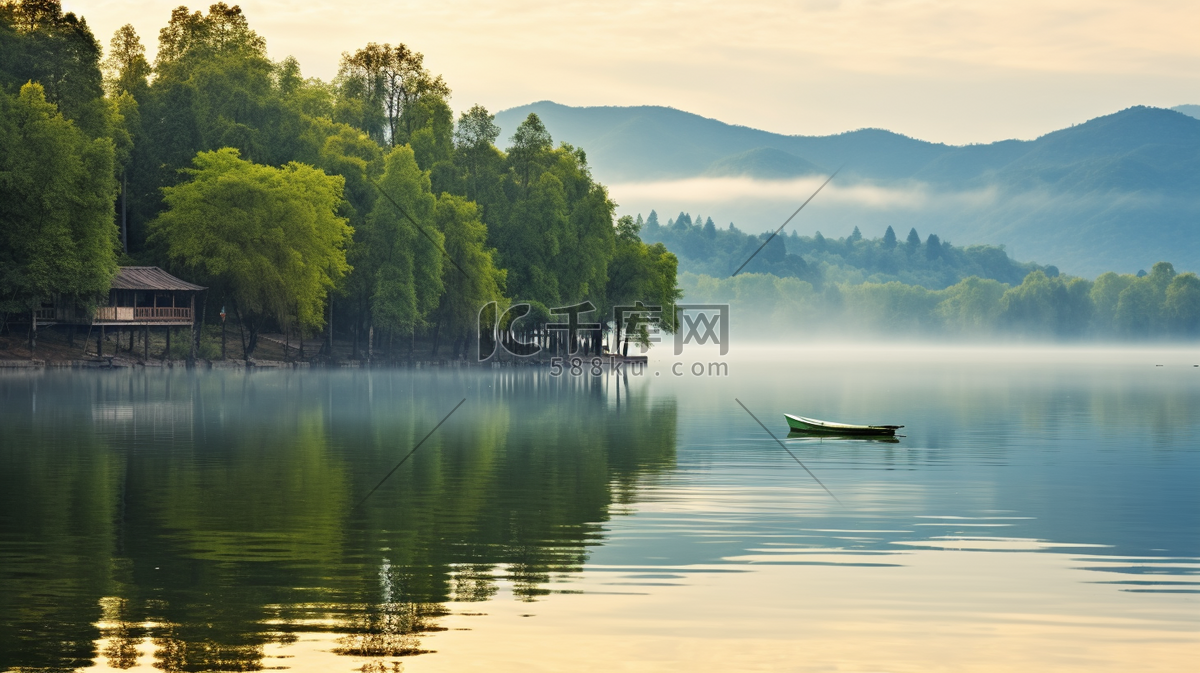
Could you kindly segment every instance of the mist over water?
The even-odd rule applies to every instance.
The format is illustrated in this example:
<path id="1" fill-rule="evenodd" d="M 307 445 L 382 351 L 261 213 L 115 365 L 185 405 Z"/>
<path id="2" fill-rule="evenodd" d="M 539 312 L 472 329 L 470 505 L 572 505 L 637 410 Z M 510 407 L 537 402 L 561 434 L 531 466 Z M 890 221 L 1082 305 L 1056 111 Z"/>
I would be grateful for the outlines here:
<path id="1" fill-rule="evenodd" d="M 725 356 L 710 344 L 674 355 L 668 342 L 653 349 L 646 369 L 555 377 L 545 368 L 251 372 L 63 371 L 0 375 L 0 668 L 68 669 L 80 667 L 182 670 L 278 667 L 294 670 L 443 670 L 612 670 L 636 661 L 644 670 L 827 670 L 1181 670 L 1200 648 L 1200 495 L 1194 487 L 1200 468 L 1200 352 L 1194 348 L 754 343 L 736 338 Z M 905 425 L 897 442 L 787 437 L 784 412 L 849 423 Z M 463 397 L 468 401 L 369 498 L 362 499 Z M 738 406 L 740 399 L 837 498 L 831 497 Z"/>
<path id="2" fill-rule="evenodd" d="M 1200 212 L 1200 202 L 1184 197 L 1139 190 L 1068 191 L 982 182 L 971 188 L 950 189 L 918 181 L 877 182 L 840 177 L 829 184 L 784 230 L 810 236 L 819 230 L 826 237 L 846 237 L 858 226 L 866 238 L 880 237 L 889 225 L 902 237 L 914 227 L 923 239 L 931 233 L 958 246 L 982 244 L 1002 245 L 1017 261 L 1056 265 L 1066 273 L 1092 278 L 1107 271 L 1131 273 L 1160 261 L 1170 261 L 1184 271 L 1200 266 L 1200 241 L 1193 234 L 1181 235 Z M 712 219 L 719 229 L 734 223 L 739 230 L 753 234 L 775 231 L 821 184 L 826 175 L 774 181 L 744 177 L 703 177 L 666 181 L 615 183 L 609 188 L 620 215 L 646 216 L 654 209 L 664 225 L 681 212 Z M 1131 233 L 1110 229 L 1111 223 L 1132 220 L 1156 223 Z"/>

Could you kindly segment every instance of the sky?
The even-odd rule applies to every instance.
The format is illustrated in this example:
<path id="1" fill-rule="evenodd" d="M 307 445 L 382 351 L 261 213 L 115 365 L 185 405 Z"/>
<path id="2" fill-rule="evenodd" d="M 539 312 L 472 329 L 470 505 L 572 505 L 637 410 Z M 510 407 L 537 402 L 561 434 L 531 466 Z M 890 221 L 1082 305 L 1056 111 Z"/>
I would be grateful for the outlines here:
<path id="1" fill-rule="evenodd" d="M 1135 105 L 1167 107 L 1200 101 L 1200 3 L 1193 0 L 985 0 L 855 0 L 627 1 L 384 0 L 355 4 L 325 0 L 251 0 L 240 3 L 254 29 L 265 37 L 273 60 L 295 55 L 307 76 L 333 78 L 340 55 L 371 42 L 403 43 L 425 54 L 429 69 L 444 76 L 453 90 L 452 107 L 461 111 L 479 102 L 493 112 L 542 99 L 569 105 L 665 105 L 732 123 L 788 134 L 821 135 L 868 127 L 884 128 L 925 140 L 955 144 L 983 143 L 1010 138 L 1025 139 Z M 119 26 L 132 22 L 153 57 L 158 32 L 179 0 L 63 0 L 64 9 L 84 16 L 104 46 Z"/>

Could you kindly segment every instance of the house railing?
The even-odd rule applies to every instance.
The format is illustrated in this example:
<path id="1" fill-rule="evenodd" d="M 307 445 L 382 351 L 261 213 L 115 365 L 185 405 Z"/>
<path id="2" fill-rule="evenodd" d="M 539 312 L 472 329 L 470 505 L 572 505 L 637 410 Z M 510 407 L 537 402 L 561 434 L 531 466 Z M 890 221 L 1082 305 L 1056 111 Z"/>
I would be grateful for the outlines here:
<path id="1" fill-rule="evenodd" d="M 140 322 L 161 320 L 166 321 L 192 320 L 192 309 L 188 307 L 97 307 L 94 320 L 106 322 L 136 321 Z"/>
<path id="2" fill-rule="evenodd" d="M 186 307 L 146 307 L 142 308 L 134 308 L 134 320 L 190 320 L 192 316 L 191 308 Z"/>

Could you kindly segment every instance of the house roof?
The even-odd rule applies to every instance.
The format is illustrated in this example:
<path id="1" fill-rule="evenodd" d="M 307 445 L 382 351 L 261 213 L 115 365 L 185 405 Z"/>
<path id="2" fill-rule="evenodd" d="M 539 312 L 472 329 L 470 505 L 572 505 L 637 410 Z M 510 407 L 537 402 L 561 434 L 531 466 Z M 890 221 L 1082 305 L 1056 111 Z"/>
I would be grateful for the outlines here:
<path id="1" fill-rule="evenodd" d="M 182 291 L 201 291 L 207 288 L 187 282 L 177 278 L 157 267 L 151 266 L 129 266 L 120 268 L 110 287 L 119 290 Z"/>

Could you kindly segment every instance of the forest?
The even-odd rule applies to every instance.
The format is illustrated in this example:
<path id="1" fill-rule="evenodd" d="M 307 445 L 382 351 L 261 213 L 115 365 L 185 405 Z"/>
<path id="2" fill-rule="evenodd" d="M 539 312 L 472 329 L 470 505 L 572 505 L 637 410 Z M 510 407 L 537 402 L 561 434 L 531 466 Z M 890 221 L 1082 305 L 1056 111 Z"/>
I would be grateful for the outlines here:
<path id="1" fill-rule="evenodd" d="M 211 325 L 226 310 L 236 322 L 247 357 L 254 353 L 264 332 L 314 336 L 333 326 L 353 343 L 353 357 L 368 345 L 411 352 L 417 340 L 463 352 L 480 306 L 491 300 L 530 301 L 538 310 L 590 300 L 601 311 L 636 299 L 666 305 L 678 298 L 675 258 L 663 245 L 644 245 L 630 222 L 617 223 L 607 189 L 592 178 L 583 149 L 555 143 L 536 115 L 529 115 L 502 151 L 493 115 L 477 104 L 454 119 L 449 85 L 425 66 L 423 55 L 402 44 L 368 44 L 344 54 L 333 82 L 304 77 L 294 58 L 273 62 L 240 7 L 217 3 L 205 12 L 173 9 L 152 62 L 131 24 L 117 30 L 105 52 L 82 18 L 63 11 L 58 0 L 5 0 L 0 7 L 0 318 L 26 313 L 53 299 L 89 304 L 102 298 L 119 265 L 154 265 L 209 288 L 204 314 Z"/>
<path id="2" fill-rule="evenodd" d="M 368 44 L 344 53 L 332 82 L 304 76 L 295 58 L 275 62 L 239 7 L 217 3 L 205 12 L 176 7 L 161 30 L 153 60 L 131 24 L 117 30 L 105 51 L 83 18 L 63 11 L 59 0 L 0 0 L 0 331 L 50 301 L 90 306 L 102 301 L 119 265 L 154 265 L 205 287 L 200 355 L 215 358 L 226 313 L 243 357 L 254 355 L 266 333 L 294 342 L 317 338 L 324 356 L 331 356 L 335 333 L 355 360 L 372 351 L 411 359 L 417 350 L 459 357 L 470 344 L 479 307 L 490 301 L 533 303 L 535 321 L 549 320 L 548 307 L 591 301 L 602 315 L 635 300 L 668 307 L 680 299 L 735 302 L 748 323 L 778 327 L 786 334 L 849 328 L 885 334 L 1009 334 L 1061 338 L 1184 338 L 1200 333 L 1200 280 L 1163 262 L 1139 276 L 1106 273 L 1093 281 L 1061 275 L 1054 266 L 1017 262 L 998 246 L 958 246 L 912 229 L 902 241 L 890 227 L 880 238 L 785 235 L 753 235 L 684 213 L 661 224 L 658 215 L 616 218 L 617 205 L 590 172 L 585 149 L 554 141 L 537 115 L 530 113 L 506 140 L 488 109 L 476 104 L 454 118 L 450 85 L 426 66 L 424 56 L 403 44 Z M 762 246 L 740 275 L 730 275 Z"/>

